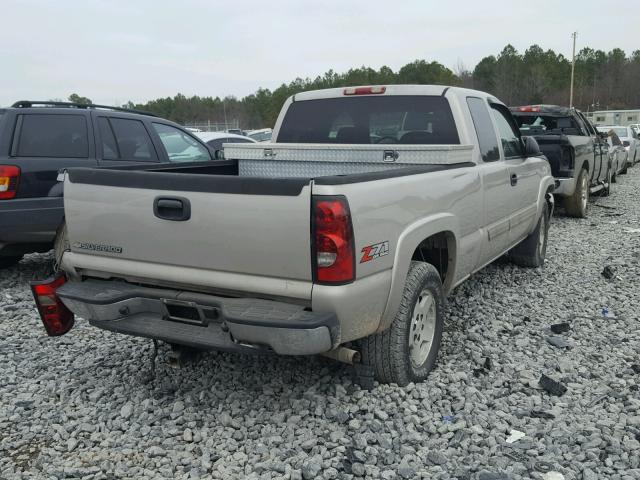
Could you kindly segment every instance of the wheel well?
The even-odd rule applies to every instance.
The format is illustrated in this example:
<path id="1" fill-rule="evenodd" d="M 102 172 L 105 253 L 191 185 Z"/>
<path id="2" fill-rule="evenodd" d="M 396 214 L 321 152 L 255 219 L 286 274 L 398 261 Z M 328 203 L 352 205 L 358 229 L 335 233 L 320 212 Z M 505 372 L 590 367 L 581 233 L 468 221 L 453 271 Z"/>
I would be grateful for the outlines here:
<path id="1" fill-rule="evenodd" d="M 447 231 L 435 234 L 421 241 L 413 253 L 412 260 L 425 262 L 429 263 L 435 267 L 439 273 L 443 284 L 446 288 L 450 282 L 450 273 L 452 273 L 455 258 L 456 248 L 455 237 L 452 232 Z"/>

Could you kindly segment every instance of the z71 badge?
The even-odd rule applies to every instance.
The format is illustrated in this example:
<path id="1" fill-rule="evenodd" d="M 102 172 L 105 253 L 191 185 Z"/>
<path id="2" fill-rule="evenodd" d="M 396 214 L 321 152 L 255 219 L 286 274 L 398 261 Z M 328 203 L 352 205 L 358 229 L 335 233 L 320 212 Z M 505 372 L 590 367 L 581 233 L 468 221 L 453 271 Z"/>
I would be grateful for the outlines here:
<path id="1" fill-rule="evenodd" d="M 372 260 L 389 254 L 389 241 L 385 241 L 367 246 L 365 246 L 361 251 L 362 255 L 360 263 L 364 263 Z"/>

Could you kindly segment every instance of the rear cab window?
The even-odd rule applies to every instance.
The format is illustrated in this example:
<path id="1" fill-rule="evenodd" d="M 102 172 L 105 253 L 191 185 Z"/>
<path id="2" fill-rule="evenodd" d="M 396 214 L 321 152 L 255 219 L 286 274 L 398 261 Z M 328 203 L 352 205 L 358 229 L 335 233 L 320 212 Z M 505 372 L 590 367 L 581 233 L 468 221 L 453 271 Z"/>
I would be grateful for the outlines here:
<path id="1" fill-rule="evenodd" d="M 21 157 L 79 158 L 89 158 L 89 147 L 87 121 L 85 115 L 65 114 L 37 114 L 22 114 L 18 116 L 17 130 L 18 136 L 14 141 L 12 149 L 12 156 Z"/>
<path id="2" fill-rule="evenodd" d="M 285 115 L 276 142 L 289 143 L 376 144 L 460 144 L 455 123 L 448 100 L 441 96 L 412 96 L 390 95 L 388 96 L 366 96 L 297 101 L 290 105 Z"/>
<path id="3" fill-rule="evenodd" d="M 584 125 L 582 125 L 571 115 L 564 116 L 552 115 L 546 115 L 543 113 L 533 113 L 524 115 L 517 113 L 514 117 L 523 135 L 560 134 L 584 136 L 588 134 Z"/>

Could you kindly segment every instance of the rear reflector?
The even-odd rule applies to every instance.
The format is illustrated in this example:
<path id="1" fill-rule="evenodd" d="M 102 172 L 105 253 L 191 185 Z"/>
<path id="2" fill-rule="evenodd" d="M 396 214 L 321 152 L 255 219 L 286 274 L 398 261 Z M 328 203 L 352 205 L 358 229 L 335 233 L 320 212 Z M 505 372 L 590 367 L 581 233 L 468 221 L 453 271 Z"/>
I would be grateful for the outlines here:
<path id="1" fill-rule="evenodd" d="M 313 241 L 312 257 L 314 276 L 314 282 L 325 284 L 343 284 L 353 281 L 355 276 L 355 253 L 353 232 L 348 203 L 344 196 L 313 196 Z"/>
<path id="2" fill-rule="evenodd" d="M 56 293 L 57 289 L 66 283 L 66 278 L 63 274 L 38 282 L 32 282 L 31 287 L 37 308 L 46 331 L 49 336 L 61 336 L 68 332 L 74 325 L 74 315 L 61 301 Z"/>
<path id="3" fill-rule="evenodd" d="M 375 86 L 373 87 L 349 87 L 344 89 L 343 94 L 346 95 L 361 95 L 378 94 L 382 94 L 386 92 L 386 87 L 382 86 Z"/>
<path id="4" fill-rule="evenodd" d="M 17 195 L 18 182 L 20 175 L 20 167 L 9 165 L 0 165 L 0 199 L 12 199 Z"/>
<path id="5" fill-rule="evenodd" d="M 537 106 L 520 106 L 522 107 L 518 107 L 518 111 L 523 112 L 539 112 L 541 111 L 541 107 Z"/>

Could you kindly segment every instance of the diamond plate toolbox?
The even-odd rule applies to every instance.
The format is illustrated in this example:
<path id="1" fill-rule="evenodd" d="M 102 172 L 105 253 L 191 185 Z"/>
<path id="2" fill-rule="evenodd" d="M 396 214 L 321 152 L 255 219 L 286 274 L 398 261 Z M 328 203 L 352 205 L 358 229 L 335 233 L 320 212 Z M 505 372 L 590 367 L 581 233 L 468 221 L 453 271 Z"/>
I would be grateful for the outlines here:
<path id="1" fill-rule="evenodd" d="M 239 176 L 268 177 L 313 177 L 331 175 L 339 175 L 372 172 L 418 165 L 449 164 L 463 163 L 472 161 L 473 145 L 370 145 L 308 144 L 258 143 L 260 144 L 224 144 L 225 159 L 238 160 Z"/>

